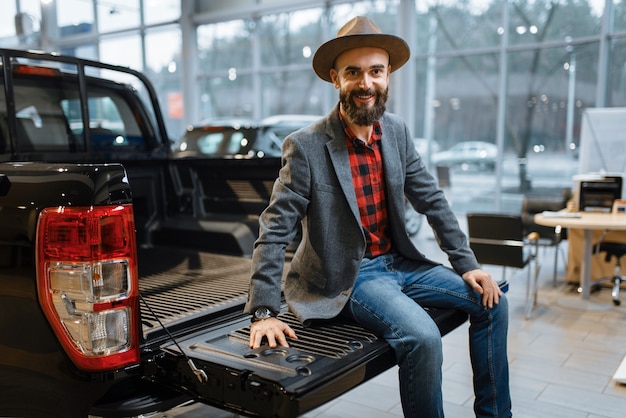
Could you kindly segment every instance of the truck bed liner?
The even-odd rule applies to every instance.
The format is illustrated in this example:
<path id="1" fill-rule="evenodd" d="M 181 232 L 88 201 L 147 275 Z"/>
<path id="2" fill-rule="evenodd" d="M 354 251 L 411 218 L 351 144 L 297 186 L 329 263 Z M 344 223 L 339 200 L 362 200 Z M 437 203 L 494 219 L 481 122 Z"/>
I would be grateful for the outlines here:
<path id="1" fill-rule="evenodd" d="M 195 325 L 206 326 L 210 321 L 228 319 L 229 314 L 240 315 L 246 300 L 250 277 L 250 259 L 226 255 L 161 248 L 141 251 L 139 256 L 150 260 L 139 264 L 147 267 L 140 271 L 140 291 L 142 299 L 142 328 L 144 339 L 151 341 L 164 333 L 163 326 L 173 333 L 180 329 L 188 330 Z"/>

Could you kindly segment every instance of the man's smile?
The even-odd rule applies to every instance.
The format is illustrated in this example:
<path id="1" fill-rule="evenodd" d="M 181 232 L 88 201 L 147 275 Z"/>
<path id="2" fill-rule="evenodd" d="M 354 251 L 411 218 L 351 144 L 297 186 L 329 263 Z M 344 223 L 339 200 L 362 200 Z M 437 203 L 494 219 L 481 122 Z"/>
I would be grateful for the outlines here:
<path id="1" fill-rule="evenodd" d="M 376 94 L 374 93 L 369 92 L 365 92 L 363 93 L 357 93 L 353 94 L 353 97 L 356 103 L 367 104 L 374 102 L 376 99 Z"/>

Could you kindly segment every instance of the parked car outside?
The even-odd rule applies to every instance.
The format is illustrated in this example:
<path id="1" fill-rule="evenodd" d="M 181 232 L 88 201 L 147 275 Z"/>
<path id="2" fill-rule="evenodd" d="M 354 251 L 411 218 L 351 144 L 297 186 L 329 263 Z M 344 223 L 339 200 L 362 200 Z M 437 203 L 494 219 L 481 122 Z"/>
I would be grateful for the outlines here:
<path id="1" fill-rule="evenodd" d="M 258 132 L 258 125 L 255 121 L 244 119 L 219 119 L 202 122 L 188 128 L 182 137 L 177 142 L 174 147 L 174 156 L 179 158 L 190 157 L 229 158 L 247 156 L 252 144 L 254 143 Z"/>
<path id="2" fill-rule="evenodd" d="M 285 137 L 292 132 L 308 125 L 318 119 L 320 116 L 287 114 L 268 117 L 258 122 L 253 120 L 243 119 L 219 119 L 202 122 L 187 129 L 182 138 L 174 145 L 174 155 L 181 158 L 197 156 L 220 158 L 251 158 L 280 157 L 282 144 Z"/>
<path id="3" fill-rule="evenodd" d="M 438 142 L 433 139 L 429 140 L 424 138 L 413 138 L 414 145 L 416 150 L 423 160 L 428 164 L 430 161 L 430 156 L 440 151 L 440 147 Z"/>
<path id="4" fill-rule="evenodd" d="M 284 114 L 271 116 L 261 120 L 257 137 L 254 147 L 257 157 L 269 156 L 274 157 L 280 157 L 283 142 L 287 135 L 316 121 L 323 116 L 292 114 Z"/>
<path id="5" fill-rule="evenodd" d="M 453 168 L 459 168 L 465 171 L 473 167 L 478 169 L 495 170 L 497 155 L 497 147 L 495 144 L 483 141 L 467 141 L 458 143 L 446 151 L 438 152 L 432 155 L 432 163 L 436 166 L 447 166 Z"/>

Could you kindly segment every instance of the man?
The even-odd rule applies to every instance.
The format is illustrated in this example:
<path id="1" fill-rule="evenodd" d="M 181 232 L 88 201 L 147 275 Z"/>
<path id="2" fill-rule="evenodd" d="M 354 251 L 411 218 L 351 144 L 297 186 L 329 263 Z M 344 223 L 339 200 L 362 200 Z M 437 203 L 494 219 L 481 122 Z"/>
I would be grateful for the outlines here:
<path id="1" fill-rule="evenodd" d="M 303 322 L 345 315 L 384 338 L 392 347 L 397 357 L 403 413 L 408 417 L 443 417 L 442 384 L 442 345 L 439 329 L 423 307 L 455 307 L 470 314 L 470 349 L 474 378 L 476 417 L 510 417 L 507 350 L 508 309 L 506 299 L 488 273 L 481 270 L 442 192 L 416 152 L 407 127 L 398 117 L 385 111 L 390 73 L 401 67 L 410 57 L 408 45 L 401 38 L 384 34 L 367 17 L 356 17 L 339 30 L 337 37 L 320 46 L 312 60 L 315 73 L 339 89 L 339 104 L 323 119 L 290 135 L 283 144 L 283 165 L 274 187 L 270 203 L 260 218 L 260 235 L 255 245 L 250 292 L 244 312 L 253 314 L 250 341 L 251 348 L 259 347 L 264 336 L 271 347 L 288 345 L 287 338 L 297 338 L 293 329 L 276 317 L 280 306 L 285 247 L 294 238 L 299 220 L 304 220 L 303 236 L 283 284 L 284 295 L 291 311 Z M 425 214 L 454 270 L 427 259 L 408 238 L 403 221 L 405 196 L 418 212 Z"/>

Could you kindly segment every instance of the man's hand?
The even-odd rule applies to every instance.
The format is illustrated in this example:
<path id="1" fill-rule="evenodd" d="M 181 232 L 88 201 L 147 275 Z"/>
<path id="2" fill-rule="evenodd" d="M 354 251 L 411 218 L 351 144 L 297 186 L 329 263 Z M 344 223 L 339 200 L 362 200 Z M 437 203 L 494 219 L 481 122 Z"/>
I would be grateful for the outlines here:
<path id="1" fill-rule="evenodd" d="M 502 292 L 498 285 L 492 278 L 490 274 L 480 269 L 476 269 L 467 272 L 462 275 L 463 280 L 467 283 L 477 292 L 482 296 L 482 305 L 490 308 L 499 303 L 499 299 L 502 294 Z"/>
<path id="2" fill-rule="evenodd" d="M 277 318 L 272 317 L 255 322 L 252 323 L 250 329 L 250 348 L 254 349 L 260 347 L 263 337 L 266 337 L 270 347 L 274 349 L 277 345 L 288 347 L 286 337 L 297 339 L 296 333 L 288 325 Z"/>

